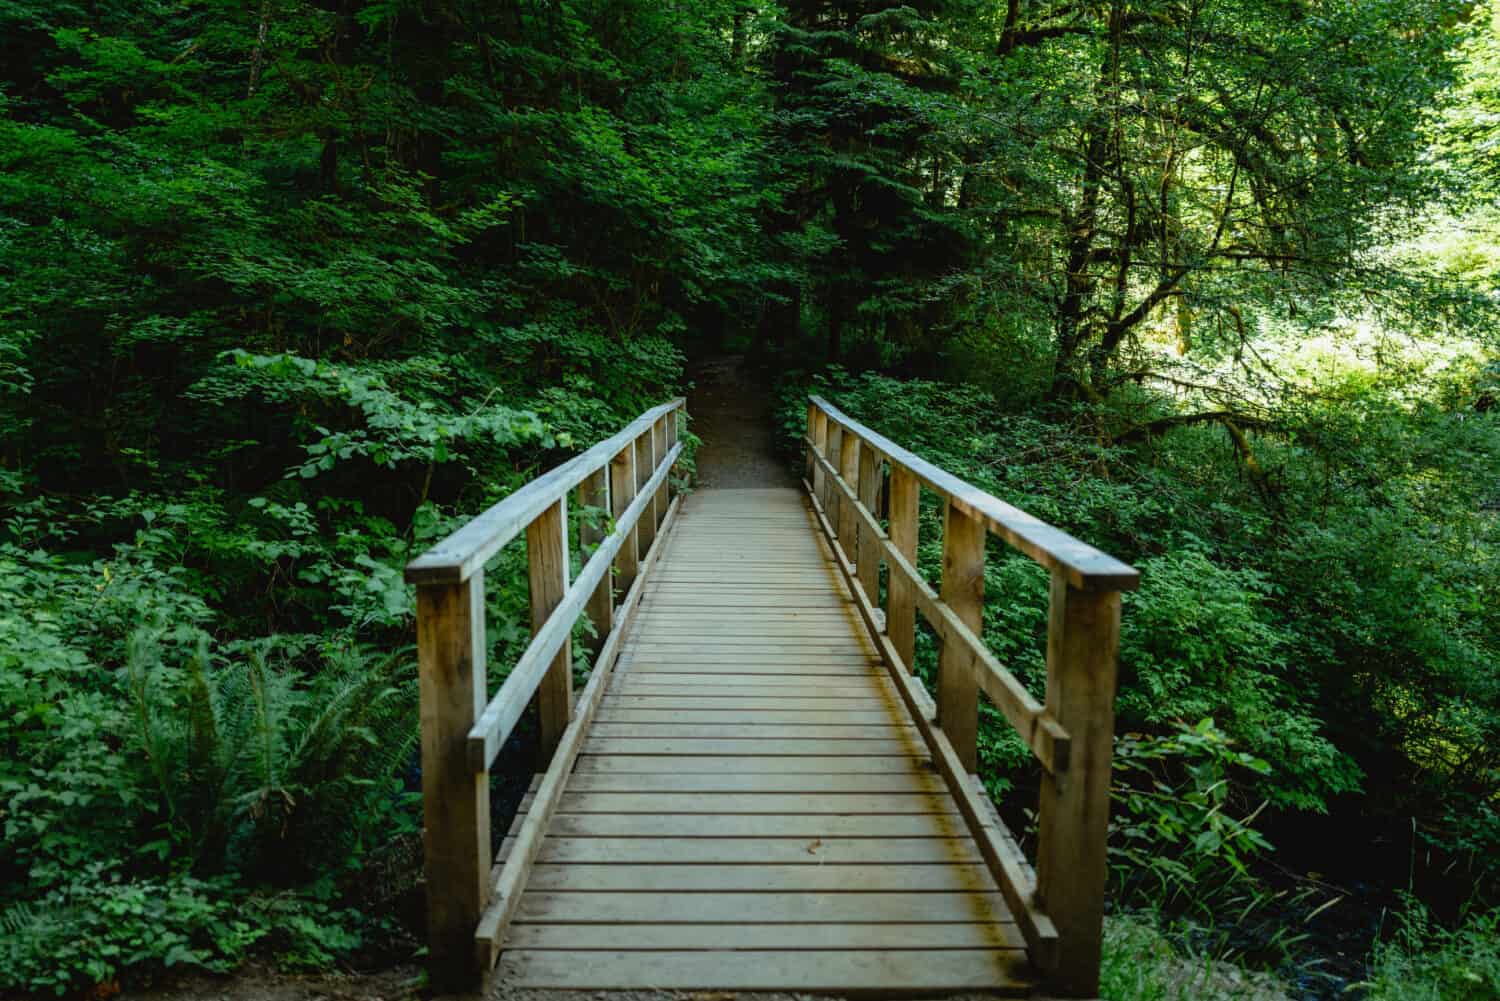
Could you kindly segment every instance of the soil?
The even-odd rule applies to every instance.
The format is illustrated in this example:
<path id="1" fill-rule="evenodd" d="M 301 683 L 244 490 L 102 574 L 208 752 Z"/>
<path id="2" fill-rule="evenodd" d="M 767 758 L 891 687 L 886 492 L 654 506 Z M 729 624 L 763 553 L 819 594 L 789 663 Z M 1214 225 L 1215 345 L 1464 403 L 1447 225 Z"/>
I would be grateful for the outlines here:
<path id="1" fill-rule="evenodd" d="M 774 402 L 770 389 L 750 370 L 741 356 L 725 356 L 698 362 L 691 371 L 692 387 L 687 399 L 691 430 L 704 442 L 697 453 L 698 488 L 796 487 L 797 483 L 786 461 L 775 453 Z"/>

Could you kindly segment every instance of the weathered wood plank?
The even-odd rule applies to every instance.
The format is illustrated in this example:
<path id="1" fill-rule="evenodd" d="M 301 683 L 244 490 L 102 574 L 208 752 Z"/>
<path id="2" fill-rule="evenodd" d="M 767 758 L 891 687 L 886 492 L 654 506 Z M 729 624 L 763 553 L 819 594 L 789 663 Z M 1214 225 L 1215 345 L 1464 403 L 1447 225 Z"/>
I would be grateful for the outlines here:
<path id="1" fill-rule="evenodd" d="M 947 950 L 938 963 L 924 951 L 873 953 L 866 951 L 723 951 L 632 952 L 529 950 L 520 949 L 507 953 L 504 965 L 505 983 L 518 987 L 621 989 L 719 989 L 741 991 L 795 991 L 817 993 L 879 992 L 885 994 L 937 993 L 976 989 L 1020 995 L 1030 992 L 1025 956 L 1019 950 Z"/>
<path id="2" fill-rule="evenodd" d="M 916 755 L 923 752 L 912 741 L 897 739 L 855 741 L 822 739 L 791 739 L 756 741 L 702 738 L 664 738 L 592 737 L 584 750 L 589 754 L 666 755 L 731 755 L 792 756 L 849 754 L 858 755 Z"/>
<path id="3" fill-rule="evenodd" d="M 517 920 L 580 923 L 696 923 L 829 922 L 1003 922 L 1009 915 L 998 893 L 970 892 L 950 893 L 928 892 L 898 893 L 780 893 L 688 894 L 666 895 L 656 893 L 544 891 L 527 893 L 521 902 Z"/>
<path id="4" fill-rule="evenodd" d="M 543 845 L 538 861 L 555 863 L 668 865 L 673 864 L 793 865 L 800 866 L 847 865 L 876 866 L 910 864 L 934 865 L 975 863 L 982 860 L 971 839 L 964 836 L 940 837 L 861 836 L 851 837 L 815 832 L 798 836 L 724 835 L 689 837 L 659 836 L 568 836 L 555 830 Z M 569 818 L 566 827 L 592 820 L 596 825 L 600 818 Z M 788 830 L 790 825 L 782 824 L 777 830 Z"/>
<path id="5" fill-rule="evenodd" d="M 1050 988 L 1071 998 L 1097 995 L 1101 953 L 1104 893 L 1107 876 L 1106 848 L 1114 725 L 1114 700 L 1121 605 L 1119 592 L 1078 590 L 1061 573 L 1052 578 L 1047 652 L 1048 672 L 1047 708 L 1074 739 L 1069 768 L 1063 779 L 1044 773 L 1040 798 L 1037 894 L 1057 925 L 1061 943 L 1056 960 L 1046 972 Z"/>
<path id="6" fill-rule="evenodd" d="M 483 709 L 486 692 L 483 571 L 476 571 L 459 583 L 422 585 L 417 588 L 417 618 L 422 765 L 426 893 L 429 946 L 429 971 L 434 984 L 447 988 L 468 987 L 474 977 L 472 934 L 488 899 L 491 845 L 488 772 L 470 767 L 466 743 L 470 728 Z"/>
<path id="7" fill-rule="evenodd" d="M 688 926 L 651 924 L 595 925 L 518 924 L 513 926 L 506 946 L 517 949 L 641 951 L 646 950 L 775 950 L 780 951 L 835 950 L 891 951 L 1018 948 L 1021 944 L 1012 924 L 1000 923 L 922 924 L 796 924 L 768 925 L 743 924 Z M 941 953 L 930 958 L 933 963 L 943 962 Z"/>
<path id="8" fill-rule="evenodd" d="M 630 838 L 728 838 L 803 839 L 803 849 L 815 856 L 822 847 L 813 842 L 842 838 L 965 838 L 969 835 L 962 817 L 952 814 L 847 815 L 825 814 L 769 815 L 761 814 L 700 815 L 607 814 L 559 814 L 552 820 L 551 836 L 567 837 Z"/>
<path id="9" fill-rule="evenodd" d="M 641 773 L 662 772 L 676 774 L 698 773 L 773 774 L 813 772 L 820 774 L 865 774 L 920 771 L 928 768 L 925 763 L 904 755 L 890 756 L 808 755 L 796 756 L 692 755 L 669 756 L 616 754 L 612 755 L 584 755 L 578 759 L 577 771 L 608 773 L 622 772 Z"/>
<path id="10" fill-rule="evenodd" d="M 559 810 L 568 813 L 664 814 L 698 814 L 724 816 L 743 814 L 872 814 L 945 814 L 958 812 L 951 795 L 918 793 L 900 794 L 823 793 L 811 794 L 774 793 L 617 793 L 568 791 L 563 797 Z"/>
<path id="11" fill-rule="evenodd" d="M 539 891 L 696 893 L 783 892 L 831 893 L 905 892 L 996 893 L 992 878 L 983 864 L 963 864 L 852 866 L 847 865 L 695 864 L 656 865 L 624 864 L 558 864 L 534 865 L 528 888 Z"/>
<path id="12" fill-rule="evenodd" d="M 634 773 L 586 772 L 573 774 L 569 782 L 569 789 L 575 792 L 696 793 L 867 793 L 940 794 L 947 792 L 943 780 L 938 775 L 912 770 L 890 773 L 856 774 L 792 772 L 779 774 L 725 772 L 721 774 L 662 772 Z"/>
<path id="13" fill-rule="evenodd" d="M 983 597 L 986 532 L 983 523 L 949 502 L 945 508 L 943 535 L 942 601 L 977 637 L 982 631 Z M 968 649 L 956 643 L 944 642 L 940 652 L 938 673 L 937 720 L 952 744 L 967 772 L 975 771 L 977 765 L 978 686 L 971 670 Z"/>
<path id="14" fill-rule="evenodd" d="M 526 529 L 530 591 L 530 613 L 533 636 L 539 635 L 563 600 L 568 590 L 569 562 L 566 533 L 567 525 L 566 500 L 565 495 L 539 515 Z M 544 759 L 550 756 L 570 720 L 573 706 L 572 681 L 572 659 L 570 638 L 565 636 L 544 672 L 535 694 L 538 711 L 541 753 Z"/>
<path id="15" fill-rule="evenodd" d="M 744 700 L 729 700 L 729 706 L 663 709 L 655 708 L 622 708 L 609 705 L 597 715 L 598 723 L 653 724 L 707 726 L 772 725 L 772 729 L 781 729 L 775 724 L 824 726 L 877 727 L 907 724 L 888 709 L 877 707 L 869 710 L 847 709 L 790 709 L 760 706 L 748 707 L 736 704 Z"/>

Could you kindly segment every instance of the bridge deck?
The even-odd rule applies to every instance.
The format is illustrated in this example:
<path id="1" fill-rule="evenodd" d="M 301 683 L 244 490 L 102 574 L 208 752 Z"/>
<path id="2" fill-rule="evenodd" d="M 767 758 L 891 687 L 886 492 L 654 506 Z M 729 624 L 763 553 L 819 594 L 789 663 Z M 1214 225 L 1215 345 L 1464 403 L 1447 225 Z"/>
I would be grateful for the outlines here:
<path id="1" fill-rule="evenodd" d="M 1033 983 L 1022 940 L 965 823 L 876 654 L 799 490 L 707 490 L 687 498 L 646 587 L 637 619 L 536 860 L 503 947 L 501 982 L 516 986 L 602 989 L 667 988 L 923 993 L 978 989 L 1025 994 Z"/>

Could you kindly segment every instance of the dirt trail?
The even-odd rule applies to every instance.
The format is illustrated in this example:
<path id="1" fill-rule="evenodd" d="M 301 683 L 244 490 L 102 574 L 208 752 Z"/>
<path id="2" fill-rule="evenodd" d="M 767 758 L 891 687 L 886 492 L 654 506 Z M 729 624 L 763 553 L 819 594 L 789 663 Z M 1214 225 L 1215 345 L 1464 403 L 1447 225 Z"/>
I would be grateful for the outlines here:
<path id="1" fill-rule="evenodd" d="M 793 487 L 797 484 L 785 462 L 776 455 L 772 396 L 769 389 L 751 374 L 741 356 L 727 356 L 699 362 L 690 373 L 695 385 L 688 397 L 690 427 L 704 442 L 697 455 L 699 488 Z"/>

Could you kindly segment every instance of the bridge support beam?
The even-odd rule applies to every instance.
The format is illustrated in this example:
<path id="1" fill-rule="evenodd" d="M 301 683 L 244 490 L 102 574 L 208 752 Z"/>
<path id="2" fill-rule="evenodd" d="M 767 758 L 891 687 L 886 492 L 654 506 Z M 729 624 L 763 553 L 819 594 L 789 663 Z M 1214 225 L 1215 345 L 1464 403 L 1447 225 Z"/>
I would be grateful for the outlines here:
<path id="1" fill-rule="evenodd" d="M 1046 708 L 1072 738 L 1068 770 L 1059 774 L 1043 772 L 1040 800 L 1037 872 L 1039 900 L 1059 930 L 1058 968 L 1045 971 L 1052 992 L 1062 998 L 1094 998 L 1098 993 L 1102 940 L 1103 903 L 1107 879 L 1107 836 L 1114 726 L 1113 700 L 1115 695 L 1121 600 L 1118 590 L 1083 590 L 1071 586 L 1061 571 L 1052 571 L 1047 658 L 1048 674 Z"/>
<path id="2" fill-rule="evenodd" d="M 982 635 L 982 625 L 986 528 L 980 520 L 960 509 L 950 501 L 945 505 L 941 599 L 975 635 Z M 970 666 L 972 654 L 959 643 L 945 641 L 940 652 L 937 701 L 938 722 L 967 772 L 976 772 L 977 763 L 978 686 Z"/>
<path id="3" fill-rule="evenodd" d="M 475 769 L 468 756 L 468 733 L 483 710 L 487 697 L 484 626 L 484 575 L 481 569 L 462 582 L 418 586 L 417 617 L 426 889 L 430 979 L 435 989 L 451 991 L 472 988 L 480 974 L 475 958 L 474 929 L 487 902 L 491 862 L 489 771 Z"/>

